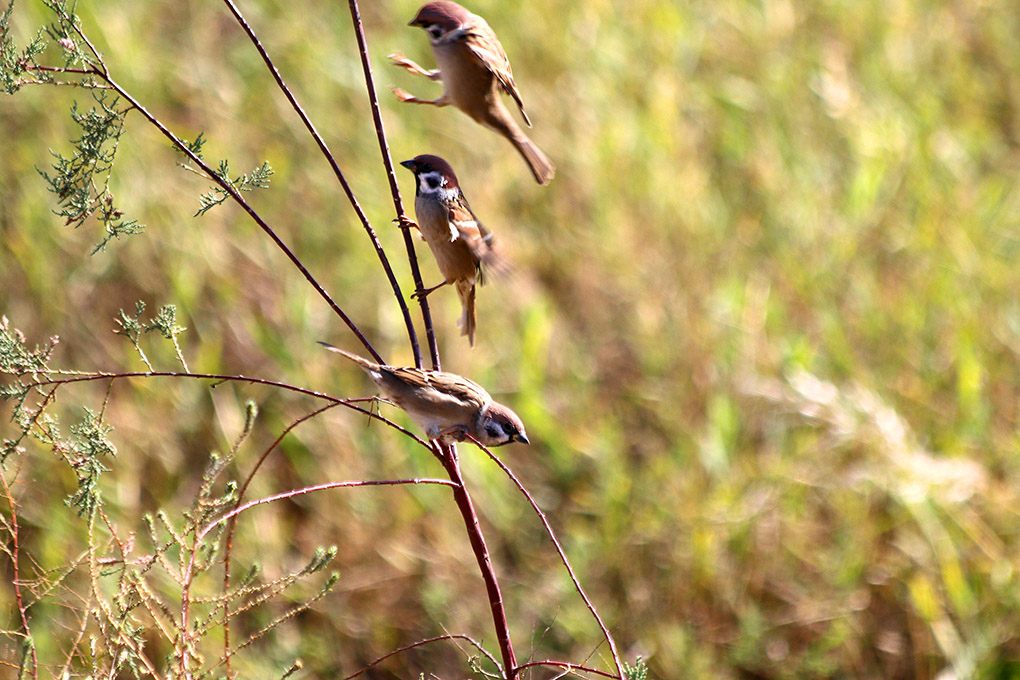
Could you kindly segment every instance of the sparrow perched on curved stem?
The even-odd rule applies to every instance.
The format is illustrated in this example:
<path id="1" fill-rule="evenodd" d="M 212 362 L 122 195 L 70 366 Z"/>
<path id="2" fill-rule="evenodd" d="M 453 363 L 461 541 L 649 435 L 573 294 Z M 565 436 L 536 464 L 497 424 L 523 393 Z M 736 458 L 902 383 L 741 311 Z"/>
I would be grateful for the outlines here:
<path id="1" fill-rule="evenodd" d="M 414 173 L 416 182 L 415 212 L 419 229 L 430 248 L 445 279 L 441 284 L 415 292 L 415 297 L 423 297 L 445 284 L 454 284 L 462 304 L 463 314 L 458 324 L 473 347 L 476 327 L 475 298 L 476 283 L 482 283 L 482 265 L 498 274 L 505 274 L 509 268 L 507 262 L 494 247 L 493 237 L 475 216 L 459 186 L 457 178 L 451 166 L 442 158 L 427 153 L 400 163 Z"/>
<path id="2" fill-rule="evenodd" d="M 524 158 L 538 183 L 543 186 L 550 182 L 556 172 L 553 163 L 525 134 L 515 122 L 501 100 L 500 94 L 505 93 L 514 99 L 527 126 L 531 127 L 506 54 L 494 32 L 483 18 L 450 1 L 436 1 L 424 5 L 409 25 L 422 27 L 428 34 L 439 69 L 428 71 L 398 53 L 389 56 L 393 63 L 415 73 L 444 83 L 444 94 L 437 100 L 419 99 L 398 88 L 393 91 L 401 101 L 442 107 L 452 104 L 479 123 L 506 137 Z"/>
<path id="3" fill-rule="evenodd" d="M 424 430 L 429 439 L 439 439 L 447 444 L 463 440 L 466 434 L 488 447 L 494 447 L 513 442 L 530 443 L 521 420 L 509 407 L 494 401 L 487 391 L 476 383 L 453 373 L 425 370 L 409 367 L 394 367 L 378 364 L 324 342 L 320 342 L 326 349 L 341 354 L 360 365 L 377 385 L 385 397 L 407 412 Z"/>

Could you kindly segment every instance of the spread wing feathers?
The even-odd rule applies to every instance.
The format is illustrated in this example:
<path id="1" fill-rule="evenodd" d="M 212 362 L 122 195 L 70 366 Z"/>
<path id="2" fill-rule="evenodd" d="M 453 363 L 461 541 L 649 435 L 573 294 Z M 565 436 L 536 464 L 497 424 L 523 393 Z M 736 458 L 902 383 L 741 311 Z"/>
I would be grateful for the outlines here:
<path id="1" fill-rule="evenodd" d="M 523 119 L 528 127 L 532 126 L 530 120 L 525 111 L 523 101 L 514 81 L 510 63 L 504 49 L 495 34 L 484 19 L 476 16 L 472 25 L 463 27 L 463 38 L 470 52 L 496 79 L 502 89 L 513 98 L 520 110 Z"/>
<path id="2" fill-rule="evenodd" d="M 480 271 L 482 266 L 486 267 L 498 276 L 504 276 L 510 272 L 510 266 L 508 261 L 496 247 L 494 235 L 487 230 L 474 214 L 462 193 L 458 192 L 458 196 L 450 204 L 448 215 L 448 221 L 479 263 Z"/>

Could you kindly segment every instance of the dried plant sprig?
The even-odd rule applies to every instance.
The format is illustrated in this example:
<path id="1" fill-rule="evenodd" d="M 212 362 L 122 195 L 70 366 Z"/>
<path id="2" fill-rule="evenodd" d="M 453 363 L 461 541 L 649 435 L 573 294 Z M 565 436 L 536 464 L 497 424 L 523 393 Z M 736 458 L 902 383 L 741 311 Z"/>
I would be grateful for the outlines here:
<path id="1" fill-rule="evenodd" d="M 381 480 L 356 480 L 325 483 L 288 491 L 250 501 L 234 508 L 218 517 L 195 533 L 195 545 L 203 542 L 210 532 L 224 526 L 229 521 L 252 508 L 282 500 L 331 489 L 378 486 L 431 484 L 453 486 L 452 481 L 441 479 L 416 478 L 415 479 Z M 192 600 L 190 594 L 194 577 L 197 571 L 196 551 L 192 550 L 183 575 L 182 583 L 180 631 L 188 631 L 194 628 L 190 620 Z M 322 569 L 330 559 L 330 554 L 324 554 L 312 560 L 301 574 L 310 573 Z M 186 673 L 190 667 L 189 661 L 193 656 L 186 645 L 178 661 L 181 671 Z M 239 650 L 251 644 L 254 640 L 250 638 L 229 650 L 217 664 L 224 663 Z M 273 622 L 274 627 L 298 612 L 293 611 Z M 264 628 L 255 634 L 260 636 L 268 632 L 269 628 Z M 330 588 L 336 579 L 332 575 L 326 588 Z M 326 591 L 320 591 L 316 598 L 323 596 Z"/>
<path id="2" fill-rule="evenodd" d="M 38 658 L 35 644 L 32 635 L 25 598 L 23 598 L 20 565 L 21 565 L 17 501 L 12 493 L 4 471 L 0 467 L 0 483 L 3 489 L 4 495 L 10 510 L 10 521 L 4 521 L 4 527 L 10 539 L 10 548 L 4 547 L 11 561 L 15 600 L 21 626 L 20 634 L 24 636 L 22 651 L 21 671 L 34 679 L 38 678 Z"/>

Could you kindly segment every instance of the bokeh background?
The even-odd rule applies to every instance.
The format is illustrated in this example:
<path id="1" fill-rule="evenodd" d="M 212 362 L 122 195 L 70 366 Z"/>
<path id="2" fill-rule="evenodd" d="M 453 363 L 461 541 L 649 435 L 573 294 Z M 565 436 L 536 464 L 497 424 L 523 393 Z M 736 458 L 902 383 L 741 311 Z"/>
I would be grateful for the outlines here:
<path id="1" fill-rule="evenodd" d="M 1020 12 L 1004 0 L 715 0 L 600 0 L 470 4 L 498 31 L 534 123 L 533 138 L 559 166 L 552 185 L 538 188 L 511 147 L 455 110 L 397 104 L 389 86 L 436 98 L 441 87 L 386 64 L 396 50 L 430 68 L 434 63 L 424 33 L 405 25 L 419 7 L 415 0 L 391 0 L 362 6 L 394 159 L 431 151 L 450 159 L 476 212 L 512 252 L 518 273 L 480 289 L 478 346 L 471 351 L 454 327 L 460 309 L 450 290 L 431 296 L 445 368 L 475 378 L 524 416 L 533 444 L 500 451 L 547 511 L 583 582 L 630 662 L 642 655 L 656 678 L 1004 678 L 1020 676 L 1020 490 L 1017 425 L 1020 391 L 1020 192 Z M 0 98 L 0 311 L 35 344 L 59 334 L 55 365 L 84 370 L 142 369 L 130 343 L 112 333 L 118 309 L 176 304 L 184 352 L 193 371 L 244 373 L 347 396 L 373 394 L 364 374 L 314 345 L 319 338 L 356 350 L 356 341 L 266 237 L 231 204 L 193 218 L 208 183 L 180 168 L 168 144 L 138 116 L 130 117 L 112 184 L 126 214 L 148 229 L 91 257 L 100 229 L 64 227 L 38 173 L 76 134 L 66 110 L 83 92 L 50 86 Z M 367 238 L 320 155 L 222 4 L 83 2 L 77 8 L 117 80 L 182 137 L 206 133 L 208 159 L 229 158 L 235 173 L 269 162 L 276 171 L 271 188 L 248 196 L 392 364 L 411 362 L 400 315 Z M 237 564 L 259 563 L 269 577 L 302 563 L 317 545 L 337 545 L 340 580 L 333 593 L 234 659 L 244 677 L 277 677 L 300 656 L 307 678 L 347 674 L 397 646 L 444 632 L 472 634 L 495 651 L 489 609 L 456 509 L 441 487 L 330 491 L 253 512 L 239 525 Z M 257 402 L 261 415 L 231 474 L 242 475 L 286 425 L 315 406 L 312 401 L 260 387 L 148 379 L 114 386 L 106 413 L 119 452 L 102 481 L 109 514 L 144 543 L 140 514 L 163 508 L 173 517 L 188 509 L 211 451 L 228 451 L 243 426 L 245 400 Z M 240 6 L 341 163 L 408 292 L 413 288 L 383 175 L 346 3 L 245 1 Z M 462 446 L 464 465 L 502 583 L 519 656 L 603 663 L 608 651 L 526 502 L 478 451 Z M 251 498 L 328 480 L 442 475 L 434 459 L 385 429 L 336 411 L 296 428 L 255 480 Z M 63 505 L 75 476 L 45 447 L 33 445 L 6 466 L 20 500 L 24 544 L 44 570 L 70 563 L 85 546 L 85 524 Z M 440 643 L 394 657 L 374 677 L 465 677 L 468 653 Z M 59 665 L 68 646 L 59 600 L 32 612 L 41 656 Z M 105 385 L 62 391 L 60 406 L 71 420 L 102 405 Z M 24 0 L 14 8 L 14 35 L 21 44 L 49 19 L 42 5 Z M 158 369 L 175 367 L 170 345 L 147 336 L 143 346 Z M 248 613 L 250 631 L 287 609 L 287 597 Z M 7 629 L 18 627 L 9 586 L 0 593 Z M 417 244 L 427 284 L 439 277 L 425 247 Z M 414 195 L 411 175 L 398 167 L 405 201 Z M 8 638 L 3 659 L 17 659 L 18 646 Z"/>

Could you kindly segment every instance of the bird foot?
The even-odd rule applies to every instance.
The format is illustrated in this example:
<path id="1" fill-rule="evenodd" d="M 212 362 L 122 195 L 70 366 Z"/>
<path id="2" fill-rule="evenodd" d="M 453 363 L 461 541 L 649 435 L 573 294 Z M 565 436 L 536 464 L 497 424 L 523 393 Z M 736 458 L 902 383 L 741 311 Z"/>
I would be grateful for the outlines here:
<path id="1" fill-rule="evenodd" d="M 426 289 L 418 288 L 411 296 L 412 299 L 424 300 L 427 296 L 439 288 L 447 284 L 445 281 L 437 285 Z"/>
<path id="2" fill-rule="evenodd" d="M 427 77 L 432 80 L 437 80 L 439 77 L 439 70 L 427 70 L 414 62 L 408 59 L 402 53 L 394 53 L 387 56 L 392 64 L 413 73 Z"/>
<path id="3" fill-rule="evenodd" d="M 391 221 L 401 228 L 414 229 L 421 231 L 419 226 L 416 222 L 405 215 L 402 215 L 395 219 Z"/>
<path id="4" fill-rule="evenodd" d="M 435 439 L 442 439 L 445 437 L 450 437 L 459 442 L 463 442 L 467 436 L 468 432 L 466 427 L 462 425 L 458 425 L 439 431 Z"/>
<path id="5" fill-rule="evenodd" d="M 400 88 L 394 87 L 392 91 L 396 98 L 402 102 L 420 104 L 430 105 L 438 107 L 444 107 L 449 105 L 450 101 L 444 96 L 434 100 L 428 100 L 417 98 Z"/>

